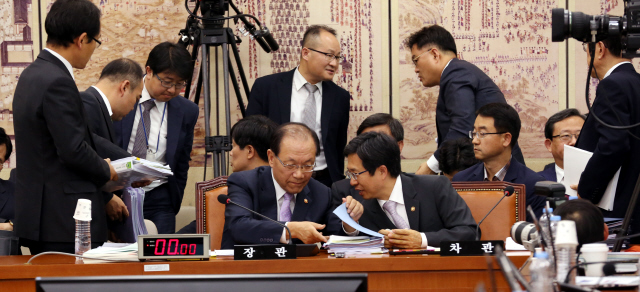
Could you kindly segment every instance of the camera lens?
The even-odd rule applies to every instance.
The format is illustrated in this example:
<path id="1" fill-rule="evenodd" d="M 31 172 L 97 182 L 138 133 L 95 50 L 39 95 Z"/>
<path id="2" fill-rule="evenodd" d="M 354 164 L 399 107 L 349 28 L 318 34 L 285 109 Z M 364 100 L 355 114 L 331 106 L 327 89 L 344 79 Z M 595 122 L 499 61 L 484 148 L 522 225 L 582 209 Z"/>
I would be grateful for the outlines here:
<path id="1" fill-rule="evenodd" d="M 589 22 L 592 16 L 579 12 L 573 12 L 560 8 L 552 9 L 552 42 L 560 42 L 570 37 L 583 42 L 585 41 L 589 41 L 590 31 Z"/>

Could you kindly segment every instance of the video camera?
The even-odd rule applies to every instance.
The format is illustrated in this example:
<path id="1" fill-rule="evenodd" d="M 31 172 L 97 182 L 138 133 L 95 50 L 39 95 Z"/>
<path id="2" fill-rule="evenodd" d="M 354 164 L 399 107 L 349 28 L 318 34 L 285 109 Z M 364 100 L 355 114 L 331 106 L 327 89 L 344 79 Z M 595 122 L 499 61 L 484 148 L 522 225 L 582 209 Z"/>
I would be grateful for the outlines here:
<path id="1" fill-rule="evenodd" d="M 570 37 L 582 42 L 595 43 L 603 40 L 610 36 L 620 36 L 622 44 L 622 57 L 631 59 L 640 55 L 637 51 L 640 49 L 640 1 L 634 0 L 624 0 L 624 16 L 596 15 L 590 15 L 579 12 L 573 12 L 560 8 L 552 9 L 552 42 L 561 42 Z"/>

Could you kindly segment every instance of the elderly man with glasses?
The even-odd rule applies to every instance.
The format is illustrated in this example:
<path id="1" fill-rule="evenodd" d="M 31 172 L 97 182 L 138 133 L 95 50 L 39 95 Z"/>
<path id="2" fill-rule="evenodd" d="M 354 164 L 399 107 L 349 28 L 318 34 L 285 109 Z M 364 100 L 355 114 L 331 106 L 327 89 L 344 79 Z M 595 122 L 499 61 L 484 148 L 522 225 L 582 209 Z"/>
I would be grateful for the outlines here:
<path id="1" fill-rule="evenodd" d="M 543 171 L 539 172 L 546 180 L 560 182 L 564 182 L 564 145 L 574 146 L 579 136 L 585 120 L 585 118 L 577 109 L 572 108 L 561 111 L 551 116 L 545 125 L 545 146 L 552 155 L 555 163 L 551 163 L 545 166 Z"/>
<path id="2" fill-rule="evenodd" d="M 278 127 L 274 133 L 268 153 L 269 165 L 242 172 L 234 173 L 228 178 L 228 194 L 231 200 L 239 204 L 275 220 L 282 222 L 288 227 L 295 242 L 309 243 L 326 242 L 326 236 L 340 233 L 356 231 L 347 225 L 341 226 L 340 221 L 333 213 L 330 189 L 311 177 L 319 150 L 319 140 L 315 132 L 302 123 L 287 123 Z M 279 225 L 255 215 L 244 209 L 232 204 L 226 206 L 222 245 L 222 249 L 232 249 L 236 244 L 289 243 L 289 236 L 284 228 Z M 351 197 L 345 199 L 348 205 L 348 210 L 352 218 L 358 222 L 362 213 L 362 205 Z"/>

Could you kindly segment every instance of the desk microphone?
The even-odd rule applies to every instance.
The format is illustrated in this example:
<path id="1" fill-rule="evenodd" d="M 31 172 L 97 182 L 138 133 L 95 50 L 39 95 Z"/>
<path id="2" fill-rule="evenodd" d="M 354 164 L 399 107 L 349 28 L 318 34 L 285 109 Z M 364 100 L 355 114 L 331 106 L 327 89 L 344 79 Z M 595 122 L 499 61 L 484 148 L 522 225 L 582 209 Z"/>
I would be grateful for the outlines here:
<path id="1" fill-rule="evenodd" d="M 476 229 L 476 241 L 480 240 L 479 226 L 488 216 L 499 204 L 505 197 L 510 196 L 514 193 L 514 189 L 513 186 L 506 186 L 504 190 L 504 194 L 501 198 L 494 206 L 479 222 Z"/>
<path id="2" fill-rule="evenodd" d="M 291 233 L 288 227 L 284 224 L 254 211 L 241 205 L 230 200 L 229 196 L 227 195 L 219 195 L 217 198 L 220 203 L 225 205 L 230 204 L 232 204 L 244 209 L 254 214 L 266 219 L 279 225 L 285 228 L 287 231 L 289 235 L 289 239 L 288 244 L 293 244 L 292 242 L 292 238 Z"/>

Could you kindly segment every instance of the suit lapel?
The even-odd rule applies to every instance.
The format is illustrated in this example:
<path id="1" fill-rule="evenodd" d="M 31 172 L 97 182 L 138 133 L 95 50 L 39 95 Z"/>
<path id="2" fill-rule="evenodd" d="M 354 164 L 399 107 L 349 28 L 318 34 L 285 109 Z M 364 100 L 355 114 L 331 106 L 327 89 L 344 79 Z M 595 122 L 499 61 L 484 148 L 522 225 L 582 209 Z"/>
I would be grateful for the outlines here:
<path id="1" fill-rule="evenodd" d="M 134 119 L 135 121 L 136 112 L 139 111 L 139 104 L 137 101 L 134 107 L 134 110 L 128 114 L 122 119 L 120 123 L 119 123 L 121 128 L 120 131 L 122 137 L 121 146 L 122 148 L 126 150 L 128 148 L 128 144 L 131 137 L 131 133 L 133 129 Z"/>
<path id="2" fill-rule="evenodd" d="M 519 163 L 513 158 L 512 159 L 511 157 L 509 169 L 508 167 L 507 172 L 503 181 L 511 182 L 513 183 L 518 179 L 517 175 L 519 171 L 520 167 Z"/>
<path id="3" fill-rule="evenodd" d="M 94 88 L 93 87 L 89 87 L 88 91 L 90 91 L 96 99 L 97 100 L 100 107 L 103 115 L 103 119 L 109 134 L 109 138 L 111 142 L 115 142 L 115 135 L 110 115 L 105 103 L 102 97 L 98 91 Z"/>
<path id="4" fill-rule="evenodd" d="M 364 201 L 363 205 L 365 210 L 370 210 L 372 214 L 371 219 L 373 224 L 381 229 L 398 229 L 393 223 L 387 216 L 380 206 L 377 199 L 370 199 Z"/>
<path id="5" fill-rule="evenodd" d="M 278 99 L 280 102 L 281 124 L 290 122 L 291 103 L 291 99 L 293 82 L 293 78 L 295 69 L 283 75 L 281 80 L 280 78 L 280 86 L 278 86 L 278 92 L 279 90 Z"/>
<path id="6" fill-rule="evenodd" d="M 417 194 L 410 179 L 401 174 L 400 177 L 402 184 L 402 188 L 405 207 L 410 228 L 414 230 L 419 230 L 419 224 L 420 220 L 419 215 L 419 202 L 416 198 Z"/>
<path id="7" fill-rule="evenodd" d="M 321 143 L 324 145 L 326 142 L 328 134 L 328 128 L 330 123 L 332 110 L 333 106 L 335 102 L 335 94 L 331 91 L 331 87 L 327 85 L 329 81 L 323 81 L 322 84 L 323 91 L 322 98 L 321 123 L 321 133 L 322 139 Z"/>
<path id="8" fill-rule="evenodd" d="M 179 105 L 177 98 L 184 98 L 181 96 L 177 96 L 170 100 L 167 105 L 167 131 L 166 158 L 166 162 L 173 167 L 174 158 L 178 143 L 180 132 L 181 127 L 183 120 L 183 113 Z"/>
<path id="9" fill-rule="evenodd" d="M 273 197 L 276 197 L 275 188 L 271 173 L 271 167 L 265 167 L 265 171 L 259 172 L 259 179 L 261 194 L 258 195 L 259 206 L 254 206 L 254 210 L 259 210 L 260 213 L 274 220 L 278 220 L 277 207 L 277 199 Z"/>
<path id="10" fill-rule="evenodd" d="M 305 218 L 309 211 L 309 207 L 312 203 L 312 198 L 309 186 L 307 184 L 301 192 L 297 194 L 296 199 L 295 207 L 292 216 L 291 221 L 307 221 Z"/>

